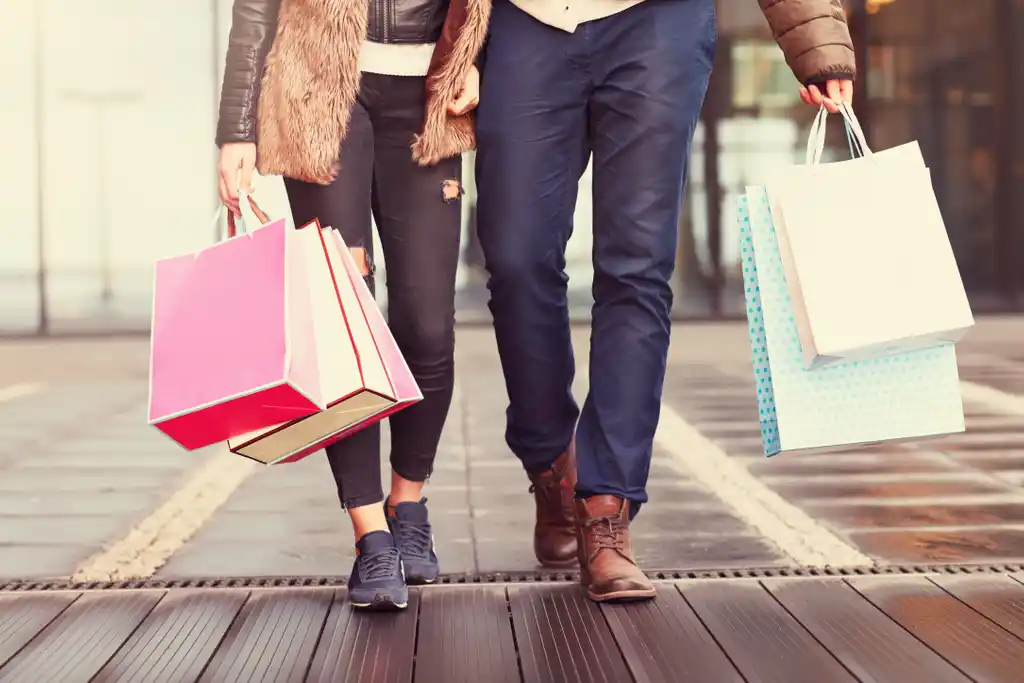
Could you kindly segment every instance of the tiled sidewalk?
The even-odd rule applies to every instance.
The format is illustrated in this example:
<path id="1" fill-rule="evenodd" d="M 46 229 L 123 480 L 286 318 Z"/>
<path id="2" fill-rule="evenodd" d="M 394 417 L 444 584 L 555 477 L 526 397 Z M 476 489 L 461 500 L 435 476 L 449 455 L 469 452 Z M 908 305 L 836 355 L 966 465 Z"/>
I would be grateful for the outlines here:
<path id="1" fill-rule="evenodd" d="M 145 424 L 145 384 L 123 380 L 102 382 L 90 381 L 45 387 L 35 393 L 0 404 L 0 577 L 63 577 L 113 539 L 126 534 L 136 522 L 164 500 L 205 457 L 202 453 L 185 453 Z"/>
<path id="2" fill-rule="evenodd" d="M 521 466 L 504 444 L 503 419 L 506 398 L 491 334 L 486 330 L 461 330 L 460 334 L 458 392 L 447 424 L 435 472 L 427 490 L 435 528 L 436 545 L 446 573 L 518 572 L 538 569 L 532 550 L 533 504 Z M 204 528 L 158 573 L 162 576 L 341 574 L 348 572 L 352 558 L 350 526 L 340 511 L 325 458 L 316 455 L 297 464 L 261 470 L 244 484 Z M 773 546 L 736 517 L 713 493 L 683 475 L 665 452 L 658 452 L 651 470 L 650 501 L 635 524 L 635 551 L 647 569 L 678 568 L 769 567 L 785 563 Z"/>
<path id="3" fill-rule="evenodd" d="M 762 458 L 743 325 L 675 326 L 664 402 L 760 481 L 852 545 L 881 562 L 960 562 L 1019 560 L 1024 553 L 1024 416 L 968 403 L 969 434 L 944 440 L 813 456 Z M 166 500 L 211 454 L 183 452 L 145 423 L 147 343 L 144 339 L 0 343 L 0 390 L 21 383 L 39 383 L 38 391 L 0 403 L 0 577 L 66 577 L 88 557 L 124 534 Z M 490 328 L 461 327 L 458 334 L 458 390 L 428 493 L 444 570 L 450 573 L 522 572 L 537 569 L 531 547 L 532 504 L 525 475 L 503 442 L 503 417 L 506 400 Z M 162 576 L 345 574 L 352 556 L 350 526 L 339 507 L 325 458 L 316 455 L 298 464 L 257 470 L 159 571 Z M 669 442 L 655 452 L 650 482 L 651 501 L 634 525 L 637 555 L 647 568 L 697 569 L 780 566 L 792 562 L 708 488 L 689 476 Z M 965 379 L 1024 395 L 1024 362 L 1015 360 L 1024 326 L 1011 322 L 981 325 L 961 355 Z M 580 328 L 577 339 L 580 369 L 585 368 L 587 331 Z"/>
<path id="4" fill-rule="evenodd" d="M 999 562 L 1024 558 L 1024 415 L 1005 414 L 966 401 L 967 433 L 928 441 L 883 445 L 821 454 L 781 455 L 768 460 L 762 456 L 756 409 L 747 391 L 754 381 L 742 363 L 700 364 L 690 358 L 676 362 L 671 371 L 675 380 L 666 392 L 666 401 L 773 490 L 825 524 L 863 552 L 881 562 L 908 563 Z M 984 364 L 967 355 L 967 366 L 986 369 L 991 376 L 1003 376 L 1005 366 Z"/>

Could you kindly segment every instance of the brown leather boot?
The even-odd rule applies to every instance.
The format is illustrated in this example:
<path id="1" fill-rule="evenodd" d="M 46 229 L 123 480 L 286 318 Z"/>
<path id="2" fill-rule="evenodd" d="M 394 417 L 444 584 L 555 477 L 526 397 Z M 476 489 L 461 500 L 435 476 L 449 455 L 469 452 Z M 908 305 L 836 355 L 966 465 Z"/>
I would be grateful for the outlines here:
<path id="1" fill-rule="evenodd" d="M 652 583 L 637 566 L 633 555 L 629 531 L 629 502 L 611 495 L 598 495 L 582 500 L 575 500 L 575 510 L 579 540 L 579 559 L 581 567 L 581 582 L 586 589 L 589 598 L 597 602 L 651 599 L 655 597 L 656 592 Z"/>
<path id="2" fill-rule="evenodd" d="M 535 496 L 536 510 L 536 521 L 534 533 L 534 547 L 536 556 L 541 565 L 548 568 L 568 568 L 577 565 L 577 538 L 573 508 L 573 502 L 577 479 L 574 441 L 565 452 L 555 460 L 550 469 L 536 473 L 529 473 L 531 483 L 530 492 Z"/>

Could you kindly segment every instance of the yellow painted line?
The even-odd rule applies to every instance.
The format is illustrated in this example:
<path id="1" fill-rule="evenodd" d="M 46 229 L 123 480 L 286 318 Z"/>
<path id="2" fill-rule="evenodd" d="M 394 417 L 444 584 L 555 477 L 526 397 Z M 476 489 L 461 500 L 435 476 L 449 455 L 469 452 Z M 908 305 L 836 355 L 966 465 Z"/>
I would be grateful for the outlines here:
<path id="1" fill-rule="evenodd" d="M 111 544 L 78 567 L 72 576 L 75 581 L 111 581 L 151 577 L 171 556 L 191 539 L 256 469 L 256 464 L 252 461 L 226 451 L 219 451 L 161 506 L 155 510 L 125 536 Z"/>
<path id="2" fill-rule="evenodd" d="M 1008 393 L 990 386 L 961 380 L 962 393 L 965 401 L 977 404 L 988 408 L 997 413 L 1013 416 L 1024 416 L 1024 396 Z"/>
<path id="3" fill-rule="evenodd" d="M 27 396 L 38 393 L 43 389 L 45 385 L 41 383 L 21 383 L 1 388 L 0 389 L 0 403 L 3 403 Z"/>

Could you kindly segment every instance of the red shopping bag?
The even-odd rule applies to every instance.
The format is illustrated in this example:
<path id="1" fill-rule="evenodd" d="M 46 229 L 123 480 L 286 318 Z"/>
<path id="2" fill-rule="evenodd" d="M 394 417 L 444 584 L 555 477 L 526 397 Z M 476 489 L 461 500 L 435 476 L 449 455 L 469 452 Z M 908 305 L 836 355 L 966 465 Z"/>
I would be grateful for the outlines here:
<path id="1" fill-rule="evenodd" d="M 234 219 L 229 217 L 229 239 L 195 253 L 158 261 L 155 273 L 150 368 L 149 422 L 188 450 L 200 448 L 268 426 L 320 411 L 323 407 L 305 254 L 299 249 L 298 234 L 281 219 L 242 235 L 234 235 Z M 251 199 L 241 203 L 255 226 L 267 219 Z"/>
<path id="2" fill-rule="evenodd" d="M 229 447 L 234 452 L 265 464 L 295 462 L 422 399 L 422 394 L 384 318 L 347 247 L 337 231 L 313 223 L 300 229 L 307 254 L 316 333 L 320 380 L 328 406 L 323 411 L 229 440 Z"/>

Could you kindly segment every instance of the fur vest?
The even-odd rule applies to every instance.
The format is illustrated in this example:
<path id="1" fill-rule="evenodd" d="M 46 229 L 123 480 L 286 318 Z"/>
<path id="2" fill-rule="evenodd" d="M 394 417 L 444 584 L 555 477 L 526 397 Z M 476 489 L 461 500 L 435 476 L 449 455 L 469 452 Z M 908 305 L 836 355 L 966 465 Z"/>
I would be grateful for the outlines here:
<path id="1" fill-rule="evenodd" d="M 367 32 L 368 0 L 283 0 L 273 45 L 267 59 L 260 90 L 258 116 L 258 170 L 263 174 L 275 174 L 323 184 L 331 183 L 339 169 L 339 147 L 346 134 L 351 110 L 356 100 L 360 81 L 359 56 Z M 442 34 L 435 48 L 427 77 L 427 96 L 424 128 L 413 143 L 411 152 L 416 162 L 427 166 L 475 147 L 473 112 L 460 116 L 450 116 L 445 107 L 461 93 L 468 71 L 474 63 L 486 36 L 492 0 L 451 0 Z"/>

